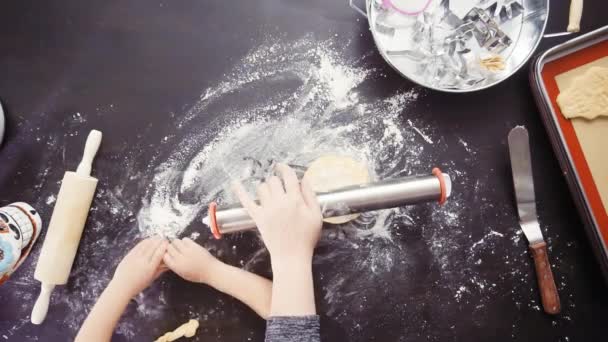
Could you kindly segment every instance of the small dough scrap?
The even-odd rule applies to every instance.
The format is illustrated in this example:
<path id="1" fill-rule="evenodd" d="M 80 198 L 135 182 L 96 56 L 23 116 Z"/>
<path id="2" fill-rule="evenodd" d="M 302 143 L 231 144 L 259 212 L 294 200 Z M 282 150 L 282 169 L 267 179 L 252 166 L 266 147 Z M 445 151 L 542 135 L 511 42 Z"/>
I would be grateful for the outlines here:
<path id="1" fill-rule="evenodd" d="M 582 75 L 574 79 L 569 87 L 560 93 L 557 98 L 557 102 L 564 116 L 569 119 L 577 117 L 582 117 L 590 120 L 600 116 L 608 116 L 608 68 L 600 67 L 592 67 Z"/>
<path id="2" fill-rule="evenodd" d="M 480 65 L 484 68 L 488 70 L 493 72 L 497 72 L 501 71 L 505 69 L 505 62 L 502 56 L 498 55 L 493 55 L 488 57 L 482 58 L 480 60 Z"/>
<path id="3" fill-rule="evenodd" d="M 367 183 L 371 180 L 368 168 L 366 164 L 353 159 L 349 157 L 333 155 L 328 155 L 320 157 L 311 163 L 304 175 L 304 179 L 307 179 L 315 192 L 328 192 L 340 188 Z M 327 218 L 323 221 L 333 224 L 342 224 L 357 218 L 360 214 L 351 214 L 343 216 Z"/>
<path id="4" fill-rule="evenodd" d="M 188 322 L 182 325 L 173 331 L 169 332 L 158 338 L 155 342 L 169 342 L 174 341 L 182 337 L 187 337 L 189 338 L 194 336 L 199 326 L 199 322 L 197 320 L 191 319 Z"/>

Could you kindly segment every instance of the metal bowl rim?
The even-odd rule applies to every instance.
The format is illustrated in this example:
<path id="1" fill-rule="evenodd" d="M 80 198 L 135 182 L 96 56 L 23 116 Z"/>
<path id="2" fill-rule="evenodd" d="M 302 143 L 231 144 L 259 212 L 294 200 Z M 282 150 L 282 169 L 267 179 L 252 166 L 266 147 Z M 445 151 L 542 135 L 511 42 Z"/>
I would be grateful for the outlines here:
<path id="1" fill-rule="evenodd" d="M 370 10 L 373 0 L 366 0 L 366 9 L 368 25 L 373 37 L 375 46 L 387 64 L 396 71 L 403 77 L 418 85 L 430 89 L 450 93 L 470 93 L 483 90 L 498 84 L 508 79 L 525 65 L 526 65 L 540 44 L 540 43 L 543 38 L 548 22 L 550 7 L 550 1 L 546 0 L 547 7 L 546 14 L 543 25 L 538 38 L 532 48 L 522 62 L 503 78 L 492 83 L 484 85 L 484 86 L 472 89 L 452 89 L 440 88 L 433 86 L 423 84 L 407 76 L 394 65 L 393 64 L 383 50 L 379 46 L 375 31 L 370 24 Z"/>

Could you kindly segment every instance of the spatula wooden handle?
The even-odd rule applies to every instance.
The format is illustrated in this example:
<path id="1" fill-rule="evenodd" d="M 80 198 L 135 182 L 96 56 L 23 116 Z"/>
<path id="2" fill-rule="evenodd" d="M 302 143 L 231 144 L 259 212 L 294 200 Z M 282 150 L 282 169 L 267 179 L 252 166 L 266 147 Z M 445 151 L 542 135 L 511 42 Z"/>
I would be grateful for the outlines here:
<path id="1" fill-rule="evenodd" d="M 549 314 L 558 314 L 561 310 L 560 301 L 547 253 L 547 246 L 545 242 L 541 242 L 530 246 L 530 250 L 533 256 L 539 289 L 541 294 L 542 304 L 545 312 Z"/>

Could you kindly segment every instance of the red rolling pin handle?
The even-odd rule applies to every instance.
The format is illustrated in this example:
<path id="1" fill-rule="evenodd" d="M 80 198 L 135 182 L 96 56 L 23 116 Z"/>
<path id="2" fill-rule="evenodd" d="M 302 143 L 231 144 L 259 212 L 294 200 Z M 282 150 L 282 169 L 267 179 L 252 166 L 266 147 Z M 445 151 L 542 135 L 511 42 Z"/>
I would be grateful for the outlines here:
<path id="1" fill-rule="evenodd" d="M 212 233 L 216 240 L 217 239 L 221 239 L 222 234 L 221 233 L 217 224 L 216 214 L 217 210 L 217 203 L 212 201 L 209 205 L 209 214 L 208 212 L 210 223 L 210 228 Z"/>
<path id="2" fill-rule="evenodd" d="M 433 167 L 432 174 L 434 175 L 438 178 L 440 186 L 440 193 L 439 204 L 442 205 L 446 202 L 447 198 L 447 191 L 446 186 L 445 179 L 443 176 L 443 174 L 439 168 L 435 167 L 434 169 Z"/>

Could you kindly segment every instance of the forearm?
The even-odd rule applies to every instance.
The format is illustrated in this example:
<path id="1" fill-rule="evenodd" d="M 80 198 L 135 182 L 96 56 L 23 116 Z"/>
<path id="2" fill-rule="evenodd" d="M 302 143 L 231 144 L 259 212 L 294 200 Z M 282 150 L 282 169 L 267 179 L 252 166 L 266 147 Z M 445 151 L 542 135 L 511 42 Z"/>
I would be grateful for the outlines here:
<path id="1" fill-rule="evenodd" d="M 314 288 L 312 270 L 312 257 L 299 259 L 294 262 L 286 262 L 284 261 L 273 263 L 273 282 L 272 293 L 271 316 L 304 316 L 315 315 L 316 311 L 314 295 Z"/>
<path id="2" fill-rule="evenodd" d="M 110 282 L 108 286 L 103 292 L 86 319 L 76 337 L 75 342 L 87 342 L 110 341 L 117 323 L 129 302 L 131 299 Z"/>
<path id="3" fill-rule="evenodd" d="M 213 268 L 211 276 L 207 283 L 210 286 L 239 300 L 248 306 L 264 319 L 268 318 L 270 312 L 272 289 L 272 281 L 252 273 L 230 265 L 218 261 Z"/>

